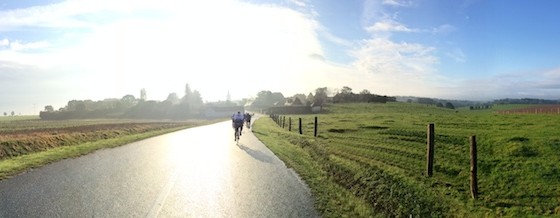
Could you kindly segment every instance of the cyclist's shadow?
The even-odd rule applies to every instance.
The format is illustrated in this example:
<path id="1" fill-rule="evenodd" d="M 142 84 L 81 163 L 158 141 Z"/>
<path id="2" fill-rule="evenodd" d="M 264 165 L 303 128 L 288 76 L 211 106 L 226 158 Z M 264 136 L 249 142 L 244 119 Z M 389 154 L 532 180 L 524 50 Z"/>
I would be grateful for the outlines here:
<path id="1" fill-rule="evenodd" d="M 270 156 L 258 150 L 255 150 L 248 147 L 240 143 L 236 145 L 240 148 L 240 149 L 244 151 L 249 155 L 255 159 L 260 161 L 268 163 L 272 163 L 273 162 L 273 158 Z"/>

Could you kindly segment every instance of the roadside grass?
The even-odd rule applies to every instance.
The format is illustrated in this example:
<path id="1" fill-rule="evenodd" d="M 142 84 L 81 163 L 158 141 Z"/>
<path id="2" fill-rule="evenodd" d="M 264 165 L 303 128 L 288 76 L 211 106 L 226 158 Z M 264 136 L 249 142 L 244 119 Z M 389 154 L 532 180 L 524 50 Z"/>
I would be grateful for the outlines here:
<path id="1" fill-rule="evenodd" d="M 452 110 L 417 104 L 401 103 L 382 104 L 341 104 L 329 105 L 326 113 L 316 115 L 289 115 L 292 119 L 303 118 L 303 135 L 296 134 L 297 126 L 293 125 L 291 133 L 277 125 L 268 118 L 258 120 L 255 124 L 258 137 L 277 132 L 262 141 L 268 146 L 271 141 L 284 141 L 289 144 L 298 145 L 298 141 L 304 139 L 314 146 L 303 146 L 302 153 L 308 155 L 321 152 L 323 157 L 308 159 L 322 170 L 325 180 L 332 182 L 366 203 L 376 213 L 381 213 L 385 216 L 458 217 L 478 217 L 482 216 L 497 217 L 560 216 L 560 115 L 502 115 L 493 112 L 502 108 L 469 111 L 462 108 Z M 469 150 L 469 138 L 476 134 L 478 143 L 479 185 L 479 200 L 470 199 L 469 176 L 470 167 Z M 430 178 L 425 177 L 426 128 L 428 123 L 434 123 L 436 127 L 434 175 Z M 319 137 L 313 138 L 314 116 L 319 118 Z M 280 157 L 286 162 L 296 158 L 297 154 Z M 328 208 L 320 211 L 329 212 L 341 208 Z M 326 207 L 319 199 L 318 207 Z M 325 190 L 317 190 L 313 193 L 329 192 Z M 295 147 L 284 145 L 283 150 Z M 279 149 L 270 147 L 275 152 Z"/>
<path id="2" fill-rule="evenodd" d="M 100 149 L 116 147 L 140 140 L 159 135 L 176 131 L 187 128 L 213 123 L 219 121 L 194 121 L 184 122 L 127 124 L 117 120 L 112 123 L 110 120 L 98 121 L 57 121 L 58 125 L 45 125 L 38 129 L 43 123 L 38 121 L 41 125 L 33 124 L 20 129 L 25 134 L 4 134 L 0 141 L 3 152 L 8 151 L 9 156 L 4 155 L 0 160 L 0 180 L 6 179 L 34 168 L 40 167 L 53 162 L 68 158 L 73 158 L 93 152 Z M 45 126 L 49 127 L 48 131 L 56 130 L 52 137 L 50 134 L 38 133 L 35 131 L 45 131 Z M 111 128 L 93 131 L 91 131 L 99 126 Z M 116 123 L 118 128 L 112 128 Z M 59 126 L 72 126 L 64 128 Z M 43 135 L 47 135 L 47 140 Z M 98 125 L 90 123 L 98 123 Z"/>
<path id="3" fill-rule="evenodd" d="M 306 136 L 301 136 L 293 132 L 287 132 L 278 127 L 270 118 L 262 118 L 253 123 L 253 133 L 282 160 L 284 161 L 287 166 L 294 169 L 306 182 L 312 191 L 316 201 L 316 207 L 321 213 L 323 217 L 375 217 L 373 211 L 370 207 L 367 202 L 353 195 L 351 191 L 344 188 L 330 179 L 328 173 L 323 169 L 322 162 L 316 160 L 326 157 L 321 152 L 320 146 L 312 137 Z M 309 148 L 314 146 L 314 150 Z"/>

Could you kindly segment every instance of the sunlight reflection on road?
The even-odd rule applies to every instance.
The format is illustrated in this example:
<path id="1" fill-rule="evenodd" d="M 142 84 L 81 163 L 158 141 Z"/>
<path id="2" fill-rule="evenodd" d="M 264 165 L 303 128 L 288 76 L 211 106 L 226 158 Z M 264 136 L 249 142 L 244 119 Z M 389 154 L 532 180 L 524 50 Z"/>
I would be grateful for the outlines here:
<path id="1" fill-rule="evenodd" d="M 209 217 L 219 217 L 230 216 L 234 214 L 234 199 L 230 199 L 233 194 L 231 171 L 231 153 L 234 146 L 230 131 L 223 131 L 223 128 L 230 127 L 222 124 L 217 124 L 206 127 L 191 129 L 196 133 L 186 135 L 182 134 L 169 139 L 168 143 L 173 145 L 170 149 L 168 158 L 176 176 L 176 181 L 168 181 L 174 184 L 171 192 L 167 198 L 166 206 L 162 209 L 161 214 L 168 216 Z M 210 144 L 208 139 L 212 139 Z M 173 208 L 165 209 L 172 206 Z"/>

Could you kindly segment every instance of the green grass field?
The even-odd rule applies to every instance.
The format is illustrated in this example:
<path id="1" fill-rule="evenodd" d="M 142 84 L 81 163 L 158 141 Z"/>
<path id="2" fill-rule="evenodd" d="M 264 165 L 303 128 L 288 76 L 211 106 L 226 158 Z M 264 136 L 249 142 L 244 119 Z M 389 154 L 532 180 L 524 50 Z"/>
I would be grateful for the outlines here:
<path id="1" fill-rule="evenodd" d="M 490 110 L 470 110 L 463 108 L 452 110 L 411 103 L 389 103 L 385 104 L 341 104 L 329 105 L 326 113 L 315 115 L 287 115 L 285 128 L 280 127 L 269 118 L 257 120 L 254 130 L 257 136 L 290 166 L 297 170 L 312 188 L 317 199 L 317 207 L 327 217 L 380 215 L 394 217 L 412 216 L 429 217 L 477 217 L 484 216 L 497 217 L 560 216 L 560 115 L 499 115 L 495 111 L 519 106 L 497 106 Z M 478 147 L 478 159 L 479 199 L 471 199 L 469 182 L 470 168 L 469 138 L 476 134 Z M 434 175 L 429 178 L 425 176 L 427 126 L 430 122 L 435 124 L 435 148 Z M 297 132 L 296 119 L 303 118 L 303 136 Z M 318 116 L 318 138 L 313 137 L 314 116 Z M 351 197 L 336 200 L 343 203 L 330 202 L 335 195 Z M 293 119 L 292 132 L 288 132 L 288 116 Z M 299 162 L 305 163 L 306 168 L 300 166 Z"/>

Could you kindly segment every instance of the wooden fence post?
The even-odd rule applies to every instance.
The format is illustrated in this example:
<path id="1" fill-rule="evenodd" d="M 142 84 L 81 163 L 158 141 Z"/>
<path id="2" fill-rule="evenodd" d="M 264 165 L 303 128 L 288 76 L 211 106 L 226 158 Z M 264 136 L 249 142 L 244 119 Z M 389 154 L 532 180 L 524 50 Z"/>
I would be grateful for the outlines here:
<path id="1" fill-rule="evenodd" d="M 314 137 L 317 137 L 318 127 L 318 118 L 319 117 L 315 116 L 314 123 Z"/>
<path id="2" fill-rule="evenodd" d="M 286 120 L 284 115 L 282 118 L 282 128 L 285 128 L 285 120 Z"/>
<path id="3" fill-rule="evenodd" d="M 302 134 L 303 134 L 302 127 L 302 118 L 299 118 L 299 133 Z"/>
<path id="4" fill-rule="evenodd" d="M 426 174 L 429 178 L 430 177 L 433 175 L 433 169 L 434 149 L 434 135 L 435 137 L 434 128 L 434 124 L 432 123 L 428 125 L 427 140 L 427 161 Z"/>
<path id="5" fill-rule="evenodd" d="M 288 121 L 289 125 L 289 126 L 288 130 L 291 131 L 292 125 L 292 121 L 291 117 L 289 117 L 289 123 Z"/>
<path id="6" fill-rule="evenodd" d="M 473 199 L 477 199 L 478 193 L 478 189 L 477 168 L 477 150 L 476 135 L 475 137 L 474 135 L 470 137 L 470 165 L 471 163 L 470 172 L 470 183 L 471 195 Z"/>

